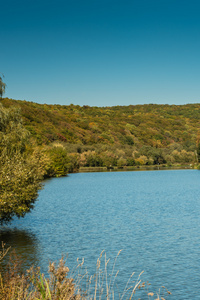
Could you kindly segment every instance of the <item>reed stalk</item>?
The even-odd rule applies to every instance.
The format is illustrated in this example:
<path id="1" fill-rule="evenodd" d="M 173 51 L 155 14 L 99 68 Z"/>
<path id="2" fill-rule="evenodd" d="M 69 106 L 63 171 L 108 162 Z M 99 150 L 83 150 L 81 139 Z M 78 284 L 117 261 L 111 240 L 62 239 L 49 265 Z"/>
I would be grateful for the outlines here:
<path id="1" fill-rule="evenodd" d="M 54 263 L 49 262 L 49 275 L 47 278 L 41 273 L 40 268 L 31 267 L 30 269 L 25 272 L 22 271 L 20 260 L 15 254 L 11 252 L 9 262 L 3 270 L 2 266 L 2 262 L 10 249 L 6 249 L 4 244 L 2 242 L 2 248 L 0 252 L 0 300 L 96 300 L 107 299 L 105 300 L 117 299 L 121 300 L 128 299 L 138 299 L 142 289 L 143 295 L 147 295 L 142 299 L 149 299 L 164 300 L 172 294 L 163 286 L 159 289 L 158 293 L 149 292 L 149 285 L 141 282 L 142 271 L 139 275 L 136 280 L 132 280 L 136 273 L 134 271 L 128 280 L 122 293 L 118 295 L 115 293 L 116 289 L 116 279 L 119 274 L 119 270 L 115 270 L 117 260 L 121 252 L 121 249 L 117 255 L 112 266 L 111 273 L 109 273 L 109 267 L 110 259 L 107 259 L 106 252 L 102 251 L 97 261 L 95 274 L 91 276 L 88 273 L 84 268 L 84 260 L 77 264 L 77 268 L 73 269 L 69 277 L 69 268 L 65 266 L 66 260 L 62 257 L 58 265 L 56 267 Z M 102 267 L 102 261 L 104 262 Z M 136 294 L 138 291 L 138 297 Z"/>

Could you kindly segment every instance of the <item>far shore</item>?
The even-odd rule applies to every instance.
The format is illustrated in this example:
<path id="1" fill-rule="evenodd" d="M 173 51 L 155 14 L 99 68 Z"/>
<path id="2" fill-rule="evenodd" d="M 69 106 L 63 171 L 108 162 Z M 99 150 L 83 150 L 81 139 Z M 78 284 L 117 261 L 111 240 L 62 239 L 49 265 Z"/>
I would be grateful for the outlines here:
<path id="1" fill-rule="evenodd" d="M 176 165 L 170 166 L 166 165 L 162 164 L 164 165 L 138 166 L 133 166 L 115 167 L 108 167 L 110 168 L 104 167 L 80 167 L 77 173 L 92 172 L 103 172 L 120 171 L 138 171 L 157 170 L 173 170 L 192 169 L 196 169 L 196 167 L 195 166 L 190 164 L 188 165 Z"/>

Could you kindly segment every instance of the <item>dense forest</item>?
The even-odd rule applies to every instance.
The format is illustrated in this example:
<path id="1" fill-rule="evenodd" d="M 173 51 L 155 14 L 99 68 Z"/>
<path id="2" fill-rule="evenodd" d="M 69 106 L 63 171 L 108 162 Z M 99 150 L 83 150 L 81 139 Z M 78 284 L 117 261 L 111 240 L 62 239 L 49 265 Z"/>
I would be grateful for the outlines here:
<path id="1" fill-rule="evenodd" d="M 41 104 L 4 98 L 1 102 L 5 108 L 16 107 L 20 108 L 24 127 L 30 132 L 32 140 L 32 144 L 42 153 L 48 162 L 46 166 L 46 176 L 60 176 L 78 169 L 81 167 L 104 167 L 108 168 L 117 167 L 125 167 L 163 164 L 168 166 L 175 165 L 193 165 L 198 162 L 198 147 L 200 136 L 200 104 L 176 105 L 157 105 L 153 104 L 107 107 L 95 107 L 72 105 L 53 105 Z"/>

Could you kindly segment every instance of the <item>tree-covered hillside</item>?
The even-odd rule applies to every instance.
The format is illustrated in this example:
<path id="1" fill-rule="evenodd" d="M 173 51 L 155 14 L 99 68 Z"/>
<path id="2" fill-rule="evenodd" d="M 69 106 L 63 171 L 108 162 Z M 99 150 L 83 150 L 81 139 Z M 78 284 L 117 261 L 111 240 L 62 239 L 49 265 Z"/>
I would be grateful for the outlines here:
<path id="1" fill-rule="evenodd" d="M 5 107 L 16 106 L 20 107 L 25 127 L 28 129 L 36 141 L 45 151 L 52 151 L 52 147 L 60 145 L 62 151 L 66 151 L 68 155 L 68 167 L 74 168 L 75 160 L 77 169 L 80 166 L 117 166 L 154 164 L 161 163 L 173 164 L 176 163 L 193 163 L 197 161 L 197 154 L 196 150 L 200 135 L 200 104 L 177 105 L 159 105 L 151 104 L 147 105 L 104 107 L 95 107 L 72 105 L 65 106 L 57 105 L 43 105 L 31 102 L 14 100 L 5 98 L 1 100 Z"/>

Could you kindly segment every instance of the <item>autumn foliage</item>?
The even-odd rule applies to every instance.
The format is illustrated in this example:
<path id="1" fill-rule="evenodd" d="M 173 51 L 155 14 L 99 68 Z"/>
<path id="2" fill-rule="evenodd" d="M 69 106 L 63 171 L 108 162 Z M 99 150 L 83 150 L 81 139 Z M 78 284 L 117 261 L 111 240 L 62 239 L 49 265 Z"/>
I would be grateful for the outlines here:
<path id="1" fill-rule="evenodd" d="M 72 105 L 43 105 L 31 102 L 14 100 L 5 98 L 1 102 L 7 107 L 16 106 L 20 107 L 24 126 L 30 132 L 36 143 L 51 159 L 51 166 L 49 169 L 49 175 L 56 174 L 59 176 L 69 171 L 76 170 L 80 167 L 117 167 L 164 164 L 168 165 L 176 165 L 193 164 L 198 161 L 197 146 L 199 142 L 200 132 L 200 104 L 177 105 L 157 105 L 153 104 L 145 105 L 137 105 L 109 107 L 95 107 Z M 63 167 L 58 168 L 59 164 L 56 157 L 57 152 Z"/>

